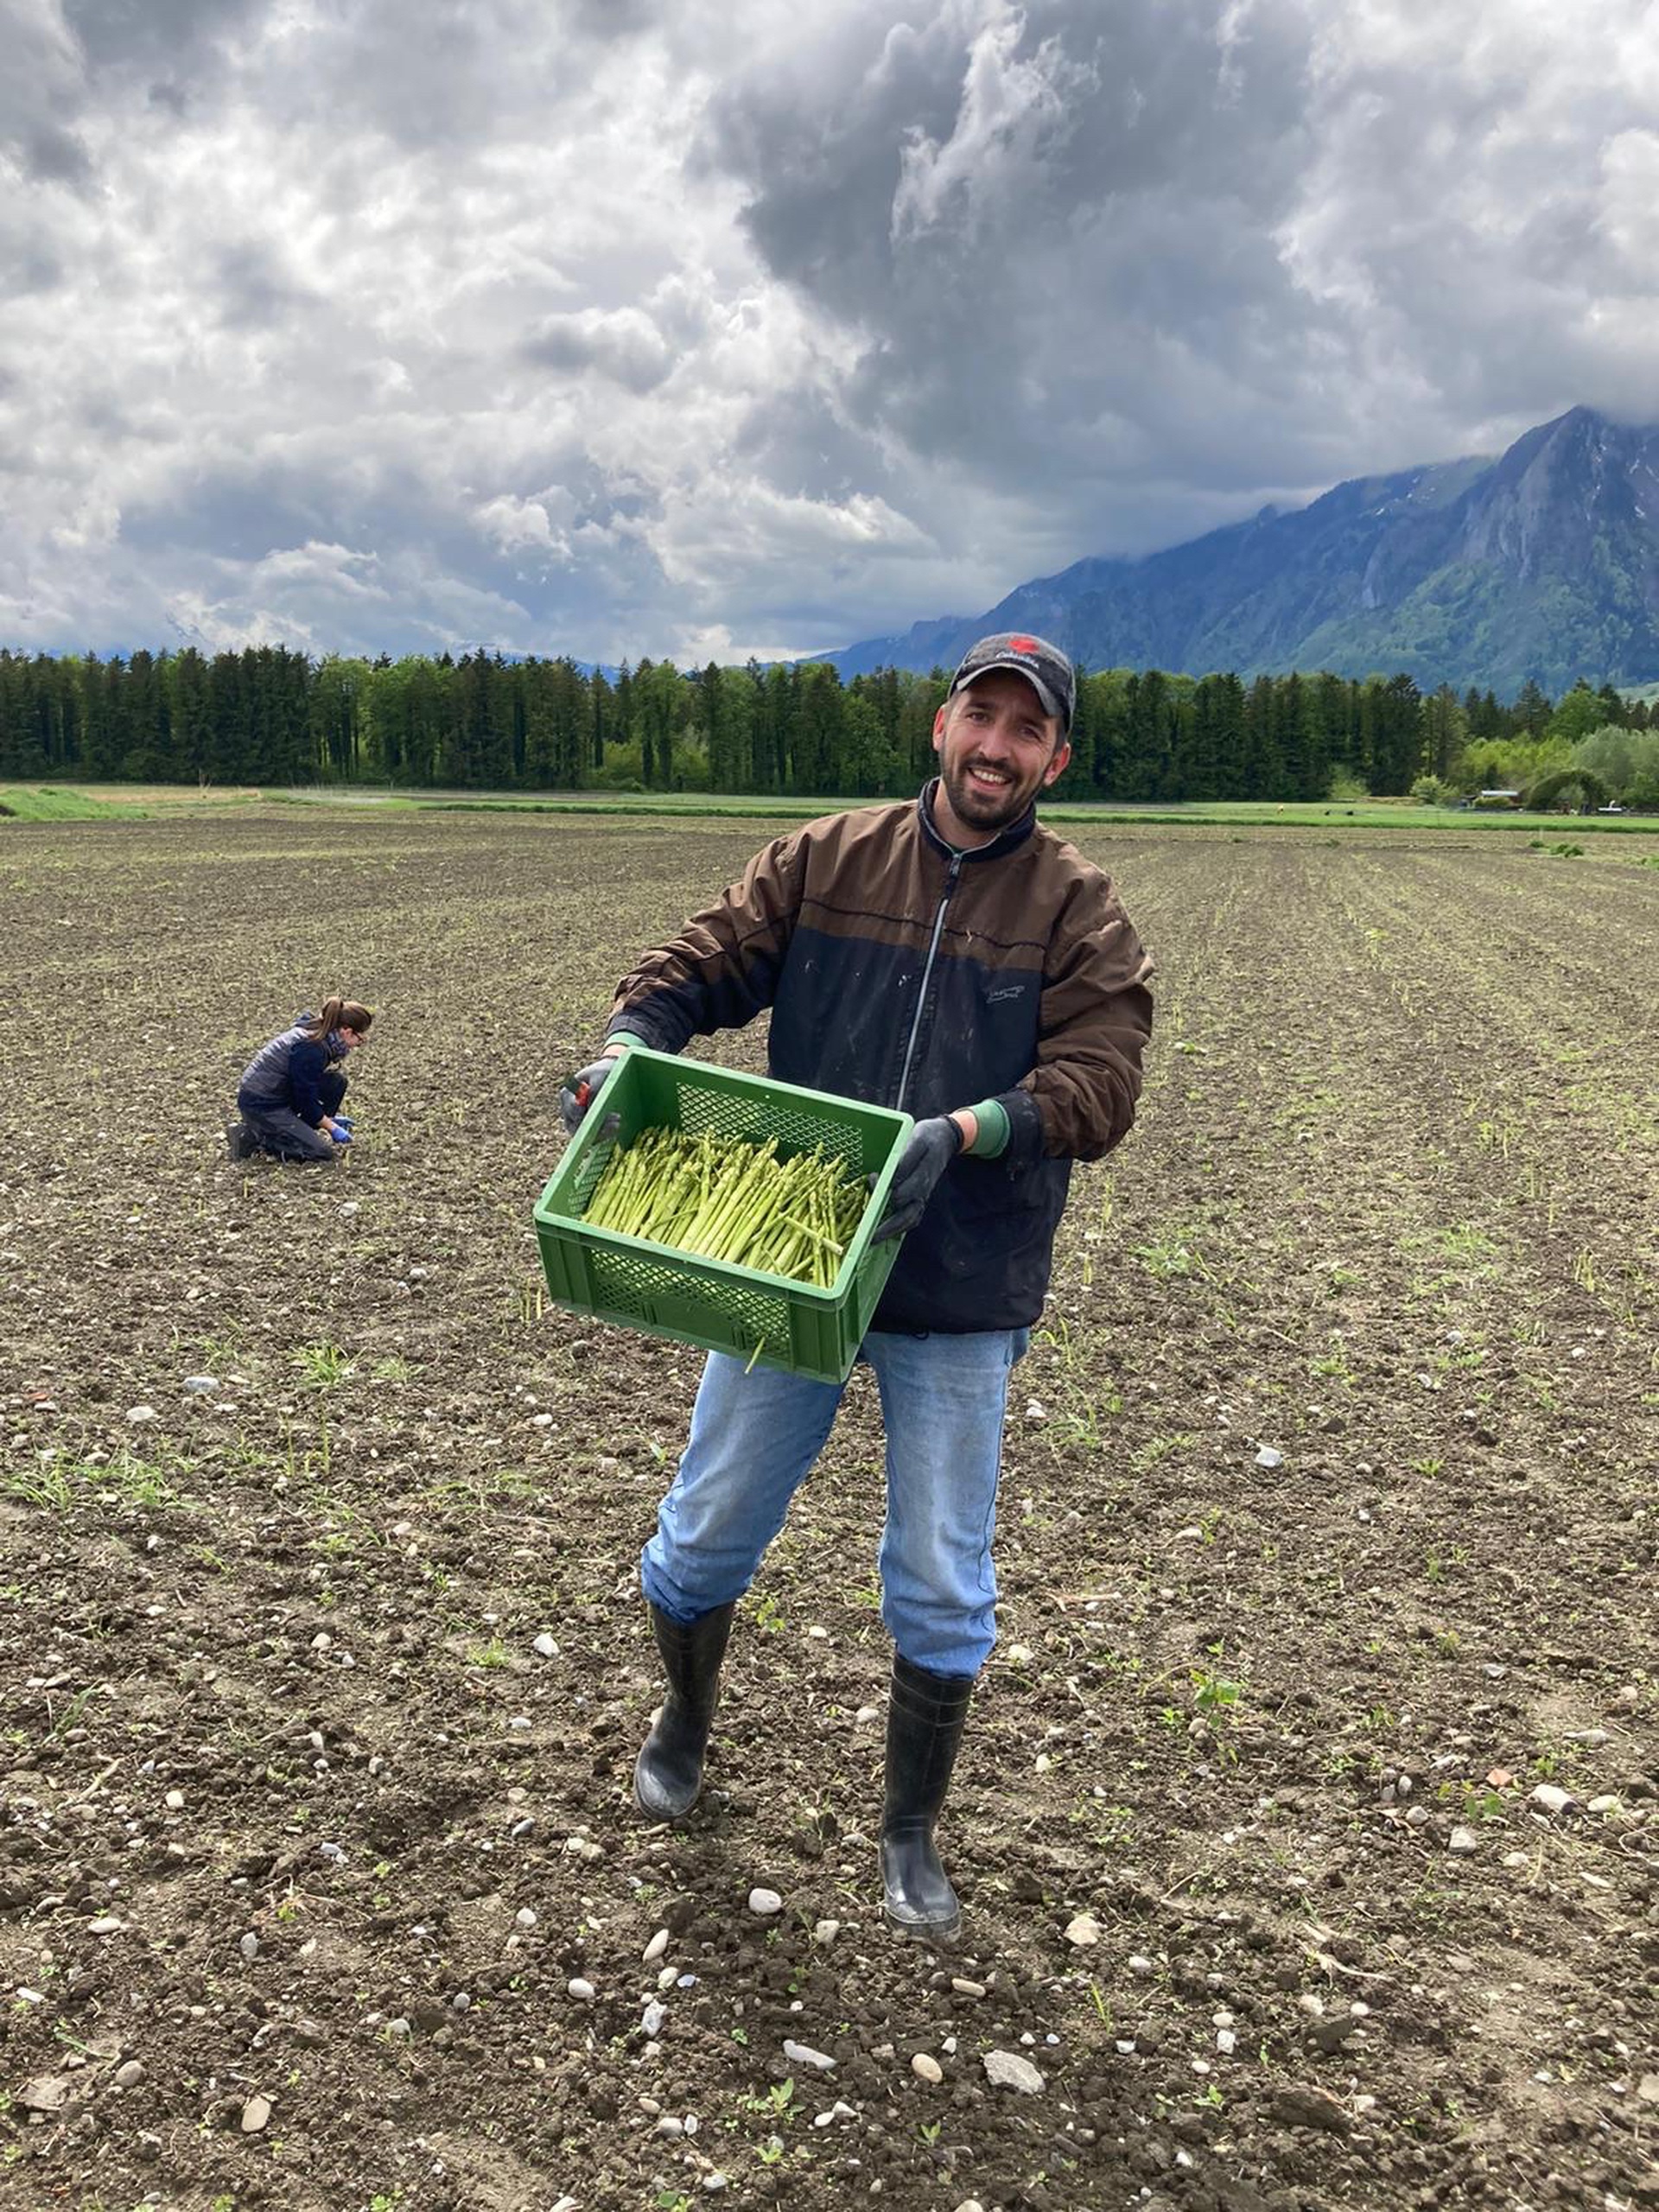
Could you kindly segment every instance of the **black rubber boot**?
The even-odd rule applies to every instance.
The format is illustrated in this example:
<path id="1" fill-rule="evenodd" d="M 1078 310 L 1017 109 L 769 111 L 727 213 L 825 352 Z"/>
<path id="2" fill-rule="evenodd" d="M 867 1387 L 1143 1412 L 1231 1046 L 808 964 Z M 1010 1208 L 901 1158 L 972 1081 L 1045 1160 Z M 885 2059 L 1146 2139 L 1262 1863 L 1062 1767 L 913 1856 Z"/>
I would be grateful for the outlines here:
<path id="1" fill-rule="evenodd" d="M 702 1787 L 703 1761 L 717 1695 L 718 1678 L 735 1607 L 728 1604 L 683 1626 L 652 1604 L 648 1609 L 670 1690 L 638 1758 L 633 1780 L 637 1809 L 652 1821 L 671 1821 L 683 1817 L 696 1803 Z"/>
<path id="2" fill-rule="evenodd" d="M 959 1902 L 941 1864 L 933 1840 L 934 1824 L 945 1798 L 971 1700 L 974 1676 L 931 1674 L 895 1654 L 887 1721 L 885 1806 L 880 1847 L 885 1912 L 891 1924 L 921 1939 L 944 1942 L 956 1936 L 960 1923 Z"/>
<path id="3" fill-rule="evenodd" d="M 226 1125 L 226 1143 L 230 1159 L 238 1163 L 246 1160 L 261 1149 L 258 1140 L 246 1121 L 239 1120 Z"/>

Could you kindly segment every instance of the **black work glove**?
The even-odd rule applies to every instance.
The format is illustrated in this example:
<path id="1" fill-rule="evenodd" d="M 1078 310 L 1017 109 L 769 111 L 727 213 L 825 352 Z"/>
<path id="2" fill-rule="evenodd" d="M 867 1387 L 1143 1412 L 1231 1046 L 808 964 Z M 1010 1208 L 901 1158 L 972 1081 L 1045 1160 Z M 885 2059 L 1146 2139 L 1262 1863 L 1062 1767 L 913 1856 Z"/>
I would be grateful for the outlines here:
<path id="1" fill-rule="evenodd" d="M 962 1148 L 962 1133 L 956 1121 L 943 1116 L 925 1119 L 915 1125 L 902 1154 L 889 1192 L 887 1213 L 874 1232 L 873 1243 L 901 1236 L 918 1224 L 944 1172 Z"/>
<path id="2" fill-rule="evenodd" d="M 594 1098 L 623 1056 L 619 1054 L 596 1061 L 564 1078 L 559 1092 L 559 1112 L 566 1131 L 573 1135 L 581 1124 Z"/>

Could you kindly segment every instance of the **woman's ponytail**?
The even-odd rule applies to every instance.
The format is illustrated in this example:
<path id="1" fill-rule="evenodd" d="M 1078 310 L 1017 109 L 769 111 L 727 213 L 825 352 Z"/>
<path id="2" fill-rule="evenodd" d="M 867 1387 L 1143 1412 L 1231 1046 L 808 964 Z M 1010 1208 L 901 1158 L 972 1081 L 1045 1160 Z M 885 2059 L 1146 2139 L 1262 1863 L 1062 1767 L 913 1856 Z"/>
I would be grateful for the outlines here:
<path id="1" fill-rule="evenodd" d="M 325 1000 L 318 1014 L 306 1025 L 306 1034 L 315 1041 L 321 1041 L 341 1028 L 349 1027 L 360 1036 L 366 1033 L 373 1020 L 372 1011 L 360 1003 L 335 995 Z"/>

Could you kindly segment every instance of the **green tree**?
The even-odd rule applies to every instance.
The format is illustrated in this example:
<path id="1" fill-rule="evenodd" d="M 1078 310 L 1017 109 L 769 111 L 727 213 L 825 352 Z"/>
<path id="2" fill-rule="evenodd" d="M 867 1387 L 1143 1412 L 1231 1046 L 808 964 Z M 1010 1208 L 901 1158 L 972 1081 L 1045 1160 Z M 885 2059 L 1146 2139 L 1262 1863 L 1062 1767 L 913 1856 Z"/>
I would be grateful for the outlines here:
<path id="1" fill-rule="evenodd" d="M 752 738 L 755 788 L 763 791 L 783 791 L 788 788 L 799 695 L 799 673 L 795 668 L 776 663 L 766 671 L 757 703 Z"/>
<path id="2" fill-rule="evenodd" d="M 1535 737 L 1541 735 L 1548 722 L 1552 711 L 1550 701 L 1534 679 L 1529 677 L 1517 696 L 1510 712 L 1510 728 Z"/>
<path id="3" fill-rule="evenodd" d="M 1280 746 L 1277 687 L 1273 678 L 1264 674 L 1255 680 L 1247 694 L 1243 730 L 1243 797 L 1256 800 L 1280 795 L 1283 779 Z"/>
<path id="4" fill-rule="evenodd" d="M 836 792 L 843 747 L 845 699 L 836 669 L 830 663 L 809 663 L 802 671 L 799 703 L 795 725 L 789 787 L 796 793 L 817 795 Z"/>
<path id="5" fill-rule="evenodd" d="M 671 663 L 640 660 L 632 679 L 633 733 L 641 747 L 642 779 L 647 787 L 668 789 L 673 781 L 675 744 L 690 718 L 687 684 Z"/>
<path id="6" fill-rule="evenodd" d="M 937 760 L 931 739 L 938 709 L 946 695 L 948 677 L 937 669 L 929 674 L 906 673 L 900 676 L 899 715 L 894 738 L 894 789 L 907 792 L 919 791 L 937 771 Z"/>
<path id="7" fill-rule="evenodd" d="M 1633 794 L 1659 784 L 1659 732 L 1631 729 L 1618 723 L 1607 723 L 1586 734 L 1573 747 L 1571 766 L 1593 774 L 1617 801 L 1630 804 Z"/>
<path id="8" fill-rule="evenodd" d="M 614 741 L 625 728 L 616 694 L 601 670 L 594 670 L 589 683 L 590 716 L 590 763 L 595 770 L 603 766 L 607 744 Z"/>
<path id="9" fill-rule="evenodd" d="M 896 753 L 885 735 L 879 707 L 868 693 L 854 688 L 845 697 L 842 720 L 841 772 L 836 787 L 841 792 L 866 797 L 882 796 L 889 788 L 897 769 Z"/>
<path id="10" fill-rule="evenodd" d="M 711 660 L 703 671 L 696 686 L 696 713 L 707 759 L 709 788 L 716 792 L 741 792 L 753 786 L 751 746 L 753 718 L 750 681 L 743 671 L 725 671 Z"/>
<path id="11" fill-rule="evenodd" d="M 1445 784 L 1455 781 L 1469 734 L 1468 718 L 1465 709 L 1449 685 L 1442 685 L 1421 702 L 1425 764 L 1427 772 Z"/>
<path id="12" fill-rule="evenodd" d="M 1545 726 L 1543 734 L 1554 743 L 1568 748 L 1609 721 L 1605 700 L 1581 678 L 1560 700 Z"/>
<path id="13" fill-rule="evenodd" d="M 362 660 L 330 656 L 325 658 L 312 674 L 310 687 L 311 743 L 314 757 L 327 777 L 343 781 L 353 780 L 359 772 L 359 704 L 366 671 Z"/>
<path id="14" fill-rule="evenodd" d="M 1388 679 L 1369 677 L 1361 690 L 1361 737 L 1363 772 L 1369 789 L 1378 795 L 1406 795 L 1423 767 L 1423 732 L 1421 695 L 1413 678 L 1402 673 Z"/>
<path id="15" fill-rule="evenodd" d="M 167 697 L 173 774 L 199 782 L 209 777 L 213 751 L 209 706 L 208 664 L 197 647 L 191 645 L 165 659 L 162 679 Z"/>

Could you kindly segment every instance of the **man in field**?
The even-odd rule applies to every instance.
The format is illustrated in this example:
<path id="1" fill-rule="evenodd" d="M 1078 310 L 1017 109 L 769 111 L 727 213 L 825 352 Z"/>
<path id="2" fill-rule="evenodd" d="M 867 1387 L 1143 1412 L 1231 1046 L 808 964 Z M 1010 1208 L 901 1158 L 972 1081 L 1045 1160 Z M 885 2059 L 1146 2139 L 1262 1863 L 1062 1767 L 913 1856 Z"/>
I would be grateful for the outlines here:
<path id="1" fill-rule="evenodd" d="M 887 1914 L 899 1929 L 941 1941 L 956 1932 L 959 1905 L 933 1841 L 977 1675 L 993 1644 L 995 1592 L 991 1546 L 1008 1378 L 1042 1307 L 1071 1161 L 1105 1154 L 1130 1128 L 1151 1023 L 1150 963 L 1107 878 L 1036 821 L 1035 799 L 1067 765 L 1076 679 L 1066 656 L 1037 637 L 1004 632 L 980 640 L 962 661 L 933 727 L 940 772 L 915 801 L 826 816 L 776 840 L 671 942 L 646 954 L 619 988 L 602 1055 L 561 1095 L 572 1128 L 620 1055 L 636 1040 L 666 1052 L 771 1009 L 768 1067 L 776 1078 L 909 1111 L 917 1117 L 880 1234 L 906 1237 L 861 1355 L 876 1375 L 887 1438 L 887 1516 L 880 1548 L 883 1619 L 894 1642 L 880 1856 Z M 678 1819 L 696 1802 L 733 1611 L 830 1432 L 842 1389 L 713 1354 L 705 1367 L 685 1452 L 642 1560 L 642 1580 L 669 1691 L 635 1766 L 635 1800 L 647 1818 Z"/>

